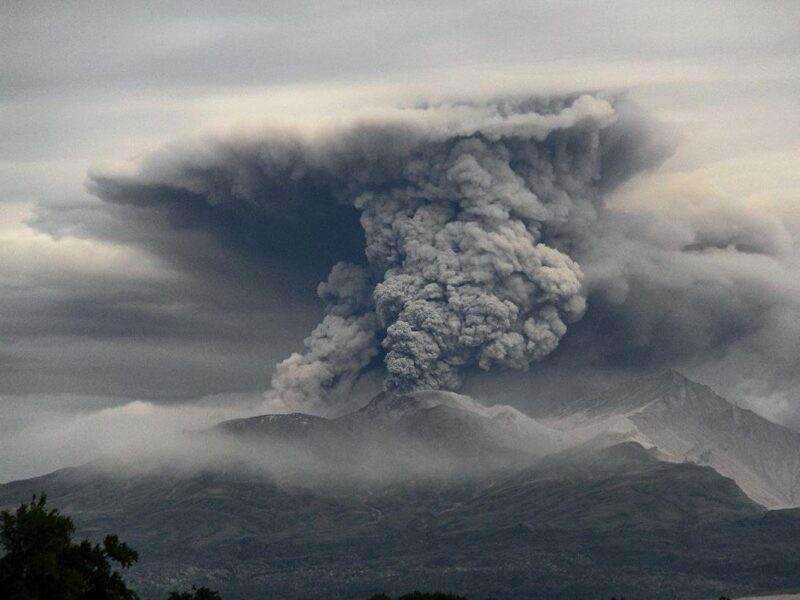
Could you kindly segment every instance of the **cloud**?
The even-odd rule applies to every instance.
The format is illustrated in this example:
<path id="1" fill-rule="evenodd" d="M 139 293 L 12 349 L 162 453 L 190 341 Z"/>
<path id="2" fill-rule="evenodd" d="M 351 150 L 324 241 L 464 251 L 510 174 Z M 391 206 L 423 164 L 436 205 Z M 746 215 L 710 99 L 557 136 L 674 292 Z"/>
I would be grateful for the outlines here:
<path id="1" fill-rule="evenodd" d="M 547 364 L 613 369 L 644 369 L 678 366 L 732 394 L 743 374 L 791 381 L 799 295 L 791 193 L 772 200 L 744 189 L 738 194 L 717 184 L 712 170 L 651 169 L 671 154 L 677 136 L 628 101 L 607 93 L 425 106 L 414 109 L 372 110 L 350 120 L 324 120 L 299 128 L 278 128 L 172 143 L 124 170 L 93 171 L 90 187 L 104 203 L 41 210 L 28 222 L 58 239 L 82 239 L 135 248 L 174 270 L 182 283 L 174 298 L 195 297 L 172 325 L 161 307 L 137 329 L 189 337 L 249 335 L 253 341 L 233 364 L 256 364 L 246 352 L 272 346 L 264 364 L 278 354 L 267 330 L 247 328 L 254 316 L 273 310 L 291 315 L 286 297 L 304 298 L 303 321 L 310 324 L 318 313 L 298 289 L 312 290 L 333 266 L 331 288 L 319 288 L 326 310 L 301 351 L 280 364 L 272 383 L 289 405 L 324 411 L 319 396 L 343 399 L 362 371 L 385 363 L 390 388 L 456 387 L 477 368 L 523 368 L 547 357 Z M 117 312 L 107 324 L 130 324 L 136 323 L 136 313 Z M 70 311 L 63 301 L 53 314 Z"/>
<path id="2" fill-rule="evenodd" d="M 295 347 L 296 340 L 318 320 L 319 310 L 310 297 L 326 266 L 304 271 L 287 264 L 249 261 L 225 249 L 207 234 L 176 234 L 153 213 L 138 222 L 112 210 L 104 213 L 98 205 L 33 212 L 25 204 L 0 204 L 3 226 L 0 230 L 0 295 L 2 299 L 0 363 L 4 393 L 66 392 L 159 398 L 193 396 L 213 392 L 264 388 L 270 378 L 263 361 L 276 361 Z"/>
<path id="3" fill-rule="evenodd" d="M 582 256 L 587 275 L 587 285 L 598 307 L 596 317 L 614 324 L 607 333 L 608 343 L 619 351 L 635 351 L 641 361 L 651 358 L 674 359 L 721 350 L 733 344 L 745 345 L 757 338 L 784 337 L 775 329 L 781 315 L 796 314 L 800 307 L 800 282 L 795 266 L 793 236 L 775 210 L 750 200 L 732 198 L 708 185 L 702 178 L 677 174 L 647 178 L 622 190 L 605 220 L 591 250 Z"/>
<path id="4" fill-rule="evenodd" d="M 87 196 L 82 186 L 89 163 L 137 159 L 165 142 L 209 127 L 234 128 L 256 138 L 259 125 L 377 111 L 374 106 L 432 106 L 467 97 L 479 104 L 507 94 L 630 88 L 634 97 L 685 134 L 680 150 L 667 168 L 691 170 L 726 157 L 737 160 L 709 179 L 738 187 L 727 198 L 745 198 L 741 188 L 755 185 L 762 194 L 791 196 L 797 170 L 798 6 L 791 2 L 640 3 L 503 2 L 499 6 L 476 2 L 452 2 L 372 5 L 242 2 L 234 8 L 213 2 L 138 3 L 121 9 L 80 1 L 69 4 L 37 0 L 0 6 L 0 49 L 4 58 L 0 102 L 0 211 L 10 202 L 39 207 L 28 223 L 53 237 L 40 236 L 3 254 L 4 270 L 0 292 L 8 331 L 0 331 L 2 386 L 5 391 L 75 391 L 155 397 L 267 386 L 274 362 L 298 349 L 323 312 L 313 292 L 337 261 L 362 262 L 358 217 L 333 204 L 327 220 L 353 233 L 337 237 L 323 220 L 311 236 L 295 235 L 306 226 L 287 220 L 277 227 L 242 206 L 226 212 L 214 206 L 190 217 L 207 221 L 195 229 L 178 206 L 109 205 Z M 632 133 L 630 152 L 621 145 L 603 158 L 604 182 L 624 181 L 627 166 L 647 154 L 641 144 L 644 136 Z M 570 327 L 562 346 L 598 313 L 599 302 L 590 298 L 587 319 Z M 26 219 L 14 219 L 14 236 L 31 234 Z M 611 177 L 616 156 L 621 156 L 622 178 Z M 787 209 L 778 216 L 785 224 L 797 210 Z M 106 276 L 89 266 L 107 262 Z M 664 140 L 663 132 L 649 138 L 656 146 Z M 22 280 L 4 272 L 25 269 Z"/>
<path id="5" fill-rule="evenodd" d="M 571 330 L 551 362 L 576 368 L 642 370 L 678 367 L 715 386 L 726 395 L 749 406 L 758 406 L 753 389 L 768 389 L 763 406 L 771 402 L 766 396 L 789 398 L 795 394 L 800 314 L 800 270 L 795 242 L 797 230 L 785 213 L 798 202 L 750 195 L 738 196 L 716 185 L 707 171 L 691 172 L 663 172 L 636 177 L 614 193 L 595 230 L 590 243 L 574 255 L 585 273 L 588 302 L 587 316 Z M 768 408 L 767 417 L 776 418 L 777 412 Z M 785 410 L 780 418 L 791 421 Z"/>
<path id="6" fill-rule="evenodd" d="M 331 395 L 342 392 L 350 393 L 357 378 L 378 353 L 379 320 L 374 312 L 372 295 L 373 285 L 365 268 L 346 263 L 337 263 L 326 281 L 319 285 L 318 294 L 326 304 L 326 313 L 322 321 L 305 341 L 306 352 L 293 354 L 278 364 L 271 383 L 273 388 L 266 396 L 272 411 L 284 412 L 296 407 L 309 411 L 317 411 L 331 401 Z"/>
<path id="7" fill-rule="evenodd" d="M 188 462 L 187 450 L 198 450 L 189 444 L 188 432 L 203 430 L 225 419 L 259 412 L 262 407 L 260 395 L 230 394 L 209 396 L 186 402 L 163 405 L 139 399 L 59 394 L 44 395 L 0 396 L 0 482 L 29 477 L 67 466 L 80 465 L 101 458 L 121 461 L 166 460 L 179 457 Z M 195 464 L 214 459 L 210 448 Z"/>
<path id="8" fill-rule="evenodd" d="M 109 215 L 71 224 L 50 212 L 35 224 L 55 234 L 103 235 L 148 247 L 166 261 L 208 273 L 204 244 L 212 243 L 243 263 L 280 264 L 310 271 L 340 259 L 319 294 L 329 304 L 322 322 L 306 341 L 306 351 L 279 364 L 272 386 L 285 402 L 319 403 L 343 382 L 351 383 L 380 354 L 388 372 L 386 385 L 391 389 L 457 388 L 469 368 L 523 367 L 552 353 L 572 322 L 581 318 L 586 306 L 583 271 L 569 255 L 589 243 L 606 193 L 633 174 L 661 162 L 672 146 L 669 137 L 654 140 L 653 127 L 620 97 L 602 94 L 577 94 L 566 96 L 427 106 L 415 109 L 371 112 L 349 123 L 323 123 L 314 129 L 286 129 L 165 147 L 126 172 L 92 172 L 89 189 L 108 204 Z"/>

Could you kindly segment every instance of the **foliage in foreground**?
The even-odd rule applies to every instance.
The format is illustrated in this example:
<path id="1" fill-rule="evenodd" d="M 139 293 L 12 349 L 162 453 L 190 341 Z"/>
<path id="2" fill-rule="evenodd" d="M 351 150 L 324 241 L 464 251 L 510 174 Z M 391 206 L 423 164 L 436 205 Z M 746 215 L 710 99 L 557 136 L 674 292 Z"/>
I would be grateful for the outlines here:
<path id="1" fill-rule="evenodd" d="M 14 513 L 7 511 L 0 512 L 0 541 L 6 553 L 0 559 L 0 597 L 10 600 L 49 599 L 78 600 L 82 599 L 137 600 L 137 594 L 128 587 L 112 563 L 116 563 L 121 569 L 129 568 L 138 558 L 137 553 L 114 535 L 107 535 L 101 544 L 92 544 L 87 540 L 74 544 L 71 539 L 75 529 L 72 519 L 46 507 L 46 496 L 42 495 L 38 500 L 35 496 L 30 504 L 23 503 Z"/>
<path id="2" fill-rule="evenodd" d="M 397 600 L 469 600 L 465 597 L 441 592 L 426 593 L 415 591 L 414 592 L 400 596 Z M 387 594 L 376 594 L 369 599 L 372 600 L 392 600 Z"/>
<path id="3" fill-rule="evenodd" d="M 222 600 L 221 596 L 216 592 L 204 587 L 196 588 L 194 585 L 191 592 L 180 592 L 174 591 L 170 593 L 168 600 Z"/>
<path id="4" fill-rule="evenodd" d="M 0 559 L 0 598 L 6 600 L 139 600 L 136 592 L 128 587 L 118 569 L 126 569 L 139 559 L 137 552 L 119 540 L 118 535 L 107 535 L 101 544 L 93 544 L 86 540 L 76 543 L 71 540 L 76 528 L 71 518 L 46 507 L 46 495 L 34 496 L 30 504 L 23 503 L 15 512 L 5 511 L 0 512 L 0 545 L 4 551 Z M 222 600 L 217 592 L 201 586 L 189 592 L 172 592 L 167 600 Z"/>

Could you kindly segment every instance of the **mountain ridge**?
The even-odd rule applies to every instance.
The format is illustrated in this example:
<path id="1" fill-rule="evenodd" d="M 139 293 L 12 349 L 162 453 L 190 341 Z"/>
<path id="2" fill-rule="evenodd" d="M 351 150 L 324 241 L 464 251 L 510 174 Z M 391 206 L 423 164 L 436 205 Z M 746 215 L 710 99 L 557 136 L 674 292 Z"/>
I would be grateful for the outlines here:
<path id="1" fill-rule="evenodd" d="M 629 439 L 658 450 L 664 459 L 676 462 L 689 462 L 711 466 L 723 475 L 733 478 L 751 498 L 770 508 L 788 508 L 800 506 L 800 434 L 729 402 L 717 394 L 710 387 L 694 382 L 674 370 L 660 374 L 610 388 L 594 398 L 585 398 L 561 408 L 547 417 L 541 419 L 542 423 L 584 440 L 600 440 L 605 436 L 614 442 Z"/>
<path id="2" fill-rule="evenodd" d="M 144 600 L 162 598 L 166 590 L 194 583 L 218 589 L 229 599 L 304 600 L 325 589 L 328 598 L 346 600 L 385 591 L 396 594 L 420 586 L 506 600 L 522 596 L 534 600 L 559 600 L 614 596 L 687 600 L 800 588 L 800 510 L 768 510 L 743 492 L 740 484 L 710 466 L 665 459 L 664 449 L 632 440 L 632 432 L 653 441 L 655 426 L 683 427 L 679 418 L 697 412 L 700 423 L 724 415 L 728 436 L 751 428 L 762 432 L 761 423 L 733 410 L 726 401 L 709 396 L 710 389 L 671 376 L 623 390 L 626 394 L 615 406 L 613 392 L 595 404 L 592 435 L 584 439 L 565 428 L 557 445 L 542 454 L 511 442 L 530 428 L 535 437 L 549 426 L 507 406 L 489 407 L 460 394 L 436 392 L 379 396 L 355 412 L 333 419 L 295 413 L 229 420 L 190 437 L 197 450 L 223 439 L 257 457 L 281 450 L 294 476 L 229 459 L 177 469 L 169 463 L 129 471 L 124 464 L 90 464 L 0 486 L 0 507 L 11 507 L 45 490 L 52 504 L 74 516 L 80 534 L 95 538 L 114 531 L 140 552 L 143 560 L 130 573 Z M 486 469 L 463 468 L 484 459 L 486 451 L 496 453 L 497 463 Z M 296 461 L 299 453 L 309 454 L 317 468 L 303 471 Z M 376 465 L 383 478 L 358 475 L 374 467 L 372 452 L 384 457 Z M 603 430 L 610 418 L 615 426 L 627 419 L 629 429 Z M 442 458 L 441 470 L 421 468 Z"/>
<path id="3" fill-rule="evenodd" d="M 65 469 L 37 478 L 0 486 L 0 507 L 12 506 L 45 489 L 52 504 L 73 515 L 81 534 L 95 539 L 113 530 L 140 552 L 142 559 L 129 575 L 146 600 L 163 597 L 165 590 L 194 583 L 219 589 L 227 599 L 299 600 L 312 597 L 322 588 L 331 599 L 366 597 L 381 590 L 397 593 L 421 586 L 510 600 L 521 595 L 532 600 L 559 600 L 620 594 L 634 598 L 700 600 L 720 591 L 763 592 L 798 585 L 800 511 L 767 511 L 746 497 L 735 484 L 708 467 L 661 462 L 645 449 L 631 442 L 598 450 L 569 449 L 524 469 L 503 475 L 450 481 L 419 479 L 333 488 L 304 484 L 283 485 L 261 475 L 233 469 L 202 469 L 193 473 L 147 473 L 131 476 L 96 471 L 88 467 Z"/>
<path id="4" fill-rule="evenodd" d="M 214 429 L 234 434 L 246 432 L 289 438 L 305 439 L 324 430 L 325 444 L 344 436 L 356 445 L 382 432 L 390 436 L 381 443 L 390 444 L 392 434 L 417 443 L 422 450 L 432 445 L 436 452 L 449 451 L 454 459 L 473 462 L 484 454 L 496 467 L 504 461 L 527 460 L 585 444 L 599 448 L 630 440 L 655 451 L 662 460 L 706 465 L 731 478 L 755 501 L 769 508 L 800 507 L 800 434 L 727 401 L 707 386 L 693 381 L 673 369 L 624 383 L 562 405 L 535 419 L 509 405 L 486 406 L 469 397 L 452 392 L 425 391 L 402 394 L 381 393 L 357 410 L 332 420 L 301 414 L 253 417 L 220 424 Z"/>

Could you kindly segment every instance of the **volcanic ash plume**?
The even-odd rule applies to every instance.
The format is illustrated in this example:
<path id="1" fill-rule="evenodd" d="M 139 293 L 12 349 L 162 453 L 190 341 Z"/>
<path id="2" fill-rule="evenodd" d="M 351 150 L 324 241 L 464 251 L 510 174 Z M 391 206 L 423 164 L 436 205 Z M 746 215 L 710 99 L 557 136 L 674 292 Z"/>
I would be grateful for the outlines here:
<path id="1" fill-rule="evenodd" d="M 279 364 L 273 383 L 275 394 L 290 402 L 314 402 L 368 364 L 383 348 L 389 390 L 452 389 L 459 387 L 464 371 L 471 366 L 523 368 L 553 351 L 566 331 L 568 323 L 580 318 L 586 307 L 580 267 L 564 251 L 578 241 L 583 224 L 594 219 L 602 149 L 602 131 L 614 123 L 615 111 L 608 99 L 586 95 L 546 102 L 507 103 L 482 107 L 461 106 L 412 111 L 401 123 L 360 125 L 314 151 L 325 157 L 323 170 L 334 176 L 334 197 L 359 209 L 365 234 L 368 271 L 344 263 L 335 266 L 327 283 L 320 285 L 320 296 L 329 302 L 325 318 L 306 341 L 306 354 L 296 354 Z"/>
<path id="2" fill-rule="evenodd" d="M 570 323 L 580 318 L 586 306 L 582 271 L 574 258 L 588 255 L 604 192 L 662 156 L 642 132 L 642 124 L 612 96 L 584 94 L 551 99 L 451 105 L 373 113 L 357 121 L 305 131 L 273 131 L 249 138 L 235 137 L 198 147 L 170 146 L 147 158 L 134 175 L 92 175 L 92 191 L 114 206 L 158 207 L 175 228 L 204 228 L 215 234 L 224 246 L 251 259 L 314 263 L 336 257 L 349 262 L 337 264 L 318 290 L 327 307 L 322 321 L 305 341 L 306 349 L 278 364 L 270 397 L 278 403 L 325 406 L 368 366 L 384 361 L 387 372 L 386 388 L 398 391 L 457 388 L 469 368 L 522 368 L 554 351 Z"/>
<path id="3" fill-rule="evenodd" d="M 337 263 L 326 281 L 319 285 L 318 294 L 327 304 L 326 313 L 322 321 L 305 341 L 306 354 L 294 353 L 278 365 L 272 380 L 273 398 L 286 407 L 313 405 L 328 397 L 335 387 L 347 386 L 378 352 L 379 322 L 373 310 L 372 291 L 367 272 L 359 266 L 346 263 Z"/>

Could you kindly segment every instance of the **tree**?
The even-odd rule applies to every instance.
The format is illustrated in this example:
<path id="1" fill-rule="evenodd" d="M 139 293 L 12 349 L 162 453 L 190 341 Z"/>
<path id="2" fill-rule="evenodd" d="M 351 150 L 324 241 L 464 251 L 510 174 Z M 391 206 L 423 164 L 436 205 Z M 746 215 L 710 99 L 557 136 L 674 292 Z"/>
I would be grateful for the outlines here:
<path id="1" fill-rule="evenodd" d="M 71 541 L 75 528 L 72 519 L 46 507 L 46 497 L 43 493 L 38 500 L 35 495 L 30 504 L 23 503 L 15 512 L 3 511 L 0 515 L 0 540 L 4 553 L 0 560 L 0 597 L 7 600 L 133 600 L 138 598 L 135 592 L 127 587 L 120 573 L 113 568 L 112 561 L 124 570 L 138 560 L 138 554 L 115 535 L 107 535 L 101 544 L 92 544 L 87 540 L 76 544 Z"/>
<path id="2" fill-rule="evenodd" d="M 192 592 L 180 592 L 174 591 L 170 593 L 168 600 L 223 600 L 217 592 L 205 587 L 196 588 L 193 585 Z"/>
<path id="3" fill-rule="evenodd" d="M 469 600 L 465 597 L 452 594 L 439 592 L 427 593 L 416 591 L 399 597 L 398 600 Z"/>
<path id="4" fill-rule="evenodd" d="M 462 596 L 439 592 L 424 592 L 414 591 L 414 592 L 400 596 L 397 600 L 469 600 Z M 370 600 L 392 600 L 389 596 L 383 593 L 371 596 Z"/>

